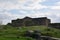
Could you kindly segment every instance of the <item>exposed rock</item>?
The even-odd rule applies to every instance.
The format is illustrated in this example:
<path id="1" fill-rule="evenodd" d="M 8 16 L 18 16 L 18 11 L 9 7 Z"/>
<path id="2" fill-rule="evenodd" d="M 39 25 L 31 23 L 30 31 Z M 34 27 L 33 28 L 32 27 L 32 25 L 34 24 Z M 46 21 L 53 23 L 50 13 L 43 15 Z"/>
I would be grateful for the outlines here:
<path id="1" fill-rule="evenodd" d="M 41 35 L 39 31 L 35 30 L 37 31 L 26 31 L 25 36 L 34 38 L 35 39 L 40 40 L 41 39 Z"/>
<path id="2" fill-rule="evenodd" d="M 26 31 L 24 35 L 28 37 L 31 37 L 33 33 L 33 31 L 31 30 L 27 30 L 29 31 Z"/>
<path id="3" fill-rule="evenodd" d="M 29 30 L 27 31 L 26 31 L 24 35 L 27 37 L 31 37 L 37 40 L 59 40 L 54 38 L 53 38 L 49 36 L 42 36 L 40 31 L 38 30 L 33 30 L 35 31 Z"/>

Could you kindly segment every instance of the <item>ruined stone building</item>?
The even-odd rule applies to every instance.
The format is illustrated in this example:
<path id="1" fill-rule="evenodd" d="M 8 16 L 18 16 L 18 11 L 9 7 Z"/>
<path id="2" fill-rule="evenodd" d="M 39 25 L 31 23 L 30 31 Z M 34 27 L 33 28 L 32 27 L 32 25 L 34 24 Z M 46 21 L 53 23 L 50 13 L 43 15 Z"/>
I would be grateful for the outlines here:
<path id="1" fill-rule="evenodd" d="M 41 25 L 48 26 L 49 23 L 50 25 L 50 19 L 47 18 L 47 17 L 35 18 L 26 17 L 22 19 L 11 20 L 13 21 L 10 23 L 10 25 L 15 26 L 40 26 Z"/>
<path id="2" fill-rule="evenodd" d="M 20 19 L 12 20 L 11 23 L 9 23 L 7 24 L 15 27 L 16 25 L 16 27 L 25 26 L 42 26 L 40 25 L 44 26 L 48 26 L 51 27 L 60 28 L 60 23 L 51 23 L 51 20 L 46 17 L 34 18 L 26 17 L 22 19 Z"/>

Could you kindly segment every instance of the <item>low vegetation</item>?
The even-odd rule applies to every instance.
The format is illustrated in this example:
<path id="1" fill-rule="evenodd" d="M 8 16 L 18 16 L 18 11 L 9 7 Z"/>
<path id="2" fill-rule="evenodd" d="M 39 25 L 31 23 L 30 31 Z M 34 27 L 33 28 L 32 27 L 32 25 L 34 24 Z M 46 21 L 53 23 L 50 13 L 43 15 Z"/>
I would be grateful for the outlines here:
<path id="1" fill-rule="evenodd" d="M 34 26 L 22 27 L 14 27 L 6 25 L 5 26 L 1 25 L 3 26 L 0 26 L 0 40 L 35 40 L 33 38 L 25 37 L 22 35 L 24 34 L 26 30 L 39 30 L 41 32 L 42 36 L 48 36 L 60 38 L 60 30 L 55 28 L 53 28 L 42 26 Z"/>

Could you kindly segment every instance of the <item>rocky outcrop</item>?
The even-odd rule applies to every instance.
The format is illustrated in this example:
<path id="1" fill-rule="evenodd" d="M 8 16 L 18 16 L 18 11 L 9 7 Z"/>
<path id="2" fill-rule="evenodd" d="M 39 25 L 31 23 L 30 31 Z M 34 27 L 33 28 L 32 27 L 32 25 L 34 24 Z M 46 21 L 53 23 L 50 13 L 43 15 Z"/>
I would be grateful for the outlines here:
<path id="1" fill-rule="evenodd" d="M 29 37 L 31 37 L 37 40 L 58 40 L 58 39 L 50 37 L 51 36 L 42 36 L 40 31 L 34 30 L 35 31 L 30 30 L 28 31 L 26 31 L 24 35 L 24 36 Z"/>

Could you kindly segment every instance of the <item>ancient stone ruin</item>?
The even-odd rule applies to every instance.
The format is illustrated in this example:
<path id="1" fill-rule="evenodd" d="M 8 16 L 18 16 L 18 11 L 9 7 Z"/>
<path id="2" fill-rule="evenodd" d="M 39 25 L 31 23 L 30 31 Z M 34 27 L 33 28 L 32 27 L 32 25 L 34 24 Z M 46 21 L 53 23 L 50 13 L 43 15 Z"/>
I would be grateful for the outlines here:
<path id="1" fill-rule="evenodd" d="M 22 19 L 12 20 L 12 22 L 7 24 L 10 24 L 8 25 L 17 26 L 40 26 L 41 25 L 48 26 L 49 23 L 50 25 L 50 19 L 47 18 L 47 17 L 35 18 L 26 17 Z"/>
<path id="2" fill-rule="evenodd" d="M 12 20 L 11 23 L 9 23 L 7 24 L 15 27 L 16 25 L 16 27 L 25 26 L 42 26 L 40 25 L 44 26 L 48 26 L 51 27 L 60 28 L 60 23 L 51 23 L 51 20 L 46 17 L 34 18 L 28 17 L 24 17 L 26 18 L 20 19 Z"/>

